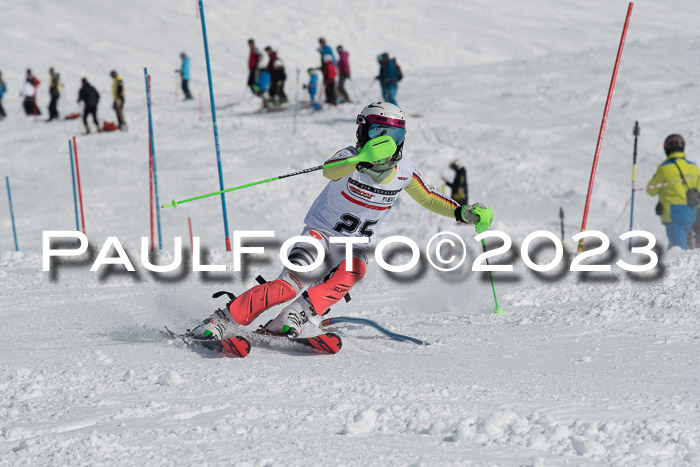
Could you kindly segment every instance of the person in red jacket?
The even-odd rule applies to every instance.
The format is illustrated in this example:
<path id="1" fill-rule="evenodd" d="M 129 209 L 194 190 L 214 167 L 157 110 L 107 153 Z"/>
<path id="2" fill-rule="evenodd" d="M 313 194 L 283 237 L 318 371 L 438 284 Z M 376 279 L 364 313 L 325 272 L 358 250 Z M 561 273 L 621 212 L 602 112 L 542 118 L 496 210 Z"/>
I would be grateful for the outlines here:
<path id="1" fill-rule="evenodd" d="M 36 76 L 32 74 L 31 69 L 27 69 L 26 72 L 25 82 L 21 90 L 20 95 L 24 98 L 23 105 L 26 115 L 30 116 L 33 115 L 42 115 L 36 103 L 36 99 L 37 89 L 40 83 L 40 82 Z"/>
<path id="2" fill-rule="evenodd" d="M 324 86 L 326 97 L 326 103 L 335 106 L 337 100 L 335 90 L 336 67 L 333 63 L 333 59 L 331 55 L 323 55 L 323 63 L 322 72 L 324 80 Z"/>
<path id="3" fill-rule="evenodd" d="M 253 39 L 248 39 L 249 50 L 248 65 L 249 73 L 248 80 L 247 84 L 255 95 L 258 95 L 258 89 L 256 86 L 257 77 L 258 77 L 259 66 L 262 59 L 262 54 L 256 46 Z"/>
<path id="4" fill-rule="evenodd" d="M 277 106 L 287 103 L 288 99 L 284 91 L 284 87 L 286 76 L 284 65 L 282 61 L 278 56 L 277 51 L 271 48 L 271 46 L 266 46 L 264 50 L 268 55 L 269 59 L 267 67 L 267 70 L 270 74 L 271 82 L 270 80 L 269 96 L 273 103 Z"/>
<path id="5" fill-rule="evenodd" d="M 350 79 L 350 74 L 349 53 L 345 51 L 342 45 L 338 45 L 337 50 L 339 55 L 338 66 L 339 77 L 338 88 L 338 92 L 342 98 L 341 103 L 350 103 L 351 101 L 347 92 L 345 89 L 344 84 L 346 79 Z"/>

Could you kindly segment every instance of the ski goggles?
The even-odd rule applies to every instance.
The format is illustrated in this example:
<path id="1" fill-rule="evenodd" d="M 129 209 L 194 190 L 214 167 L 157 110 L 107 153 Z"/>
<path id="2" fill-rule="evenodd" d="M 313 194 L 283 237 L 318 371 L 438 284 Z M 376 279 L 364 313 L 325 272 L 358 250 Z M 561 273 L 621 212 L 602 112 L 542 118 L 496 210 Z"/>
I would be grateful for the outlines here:
<path id="1" fill-rule="evenodd" d="M 395 142 L 397 146 L 403 143 L 405 136 L 406 132 L 405 128 L 401 128 L 392 126 L 389 126 L 377 123 L 374 123 L 369 126 L 368 133 L 368 138 L 371 139 L 386 135 L 390 136 Z"/>

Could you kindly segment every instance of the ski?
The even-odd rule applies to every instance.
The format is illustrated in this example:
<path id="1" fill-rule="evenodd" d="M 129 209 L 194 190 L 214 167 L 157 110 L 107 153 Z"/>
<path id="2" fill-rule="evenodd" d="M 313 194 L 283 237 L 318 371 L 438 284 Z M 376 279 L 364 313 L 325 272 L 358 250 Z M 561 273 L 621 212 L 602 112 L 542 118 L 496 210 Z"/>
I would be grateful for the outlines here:
<path id="1" fill-rule="evenodd" d="M 225 338 L 220 340 L 204 339 L 198 339 L 185 334 L 177 334 L 165 327 L 168 334 L 174 339 L 180 339 L 188 346 L 200 346 L 209 350 L 219 352 L 226 356 L 241 358 L 245 357 L 250 353 L 251 345 L 247 338 L 240 336 L 234 336 Z"/>
<path id="2" fill-rule="evenodd" d="M 260 342 L 270 344 L 277 343 L 281 344 L 285 342 L 292 344 L 291 346 L 284 346 L 293 349 L 303 349 L 311 351 L 315 353 L 326 354 L 332 355 L 338 353 L 342 347 L 342 340 L 336 333 L 324 333 L 316 336 L 305 338 L 292 338 L 271 333 L 265 331 L 261 329 L 254 332 L 254 336 L 250 338 L 256 343 Z"/>

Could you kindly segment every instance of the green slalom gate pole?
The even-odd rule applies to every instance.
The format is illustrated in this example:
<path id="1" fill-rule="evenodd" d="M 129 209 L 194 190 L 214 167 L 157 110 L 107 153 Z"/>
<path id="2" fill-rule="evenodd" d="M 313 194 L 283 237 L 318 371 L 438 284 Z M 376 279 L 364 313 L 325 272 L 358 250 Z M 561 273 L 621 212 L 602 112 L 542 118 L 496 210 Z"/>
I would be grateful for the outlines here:
<path id="1" fill-rule="evenodd" d="M 479 216 L 479 222 L 475 224 L 475 228 L 478 234 L 485 232 L 491 224 L 493 219 L 493 213 L 490 208 L 483 209 L 479 206 L 475 205 L 470 208 L 472 213 Z M 492 272 L 488 271 L 492 289 L 495 305 L 493 314 L 502 314 L 502 309 L 498 304 Z M 487 253 L 487 247 L 484 239 L 482 237 L 481 242 L 484 253 Z M 491 266 L 487 258 L 485 258 L 487 266 Z"/>
<path id="2" fill-rule="evenodd" d="M 396 152 L 396 145 L 393 139 L 389 135 L 384 135 L 369 141 L 363 148 L 358 155 L 342 160 L 325 164 L 270 178 L 253 182 L 227 189 L 178 201 L 174 199 L 169 203 L 162 206 L 164 208 L 171 207 L 175 208 L 181 204 L 253 186 L 271 182 L 328 168 L 343 165 L 356 164 L 360 162 L 365 162 L 374 161 L 390 157 Z"/>

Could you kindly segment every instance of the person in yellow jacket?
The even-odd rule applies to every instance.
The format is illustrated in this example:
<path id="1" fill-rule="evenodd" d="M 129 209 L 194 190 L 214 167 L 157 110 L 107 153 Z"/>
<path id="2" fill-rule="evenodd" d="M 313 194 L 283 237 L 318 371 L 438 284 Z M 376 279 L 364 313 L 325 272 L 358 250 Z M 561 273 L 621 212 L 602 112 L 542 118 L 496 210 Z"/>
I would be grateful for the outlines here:
<path id="1" fill-rule="evenodd" d="M 665 227 L 669 241 L 668 248 L 678 246 L 683 249 L 689 248 L 687 240 L 697 213 L 697 202 L 692 190 L 700 190 L 700 171 L 695 163 L 686 160 L 685 151 L 685 142 L 682 136 L 677 134 L 672 134 L 665 139 L 663 147 L 667 157 L 665 161 L 659 165 L 655 174 L 646 186 L 651 186 L 668 183 L 668 185 L 648 189 L 647 193 L 652 196 L 659 195 L 659 203 L 657 207 L 657 214 L 661 215 L 661 220 Z"/>
<path id="2" fill-rule="evenodd" d="M 122 77 L 118 74 L 116 70 L 112 70 L 109 75 L 113 78 L 112 89 L 112 93 L 114 101 L 113 107 L 117 115 L 119 129 L 122 131 L 126 131 L 127 127 L 123 112 L 124 102 L 125 102 L 124 93 L 124 85 Z"/>

